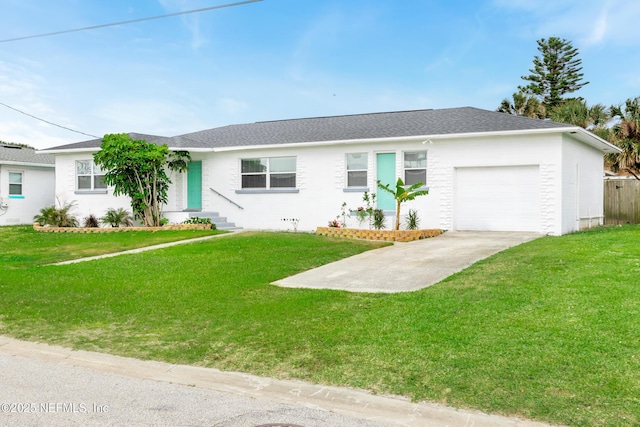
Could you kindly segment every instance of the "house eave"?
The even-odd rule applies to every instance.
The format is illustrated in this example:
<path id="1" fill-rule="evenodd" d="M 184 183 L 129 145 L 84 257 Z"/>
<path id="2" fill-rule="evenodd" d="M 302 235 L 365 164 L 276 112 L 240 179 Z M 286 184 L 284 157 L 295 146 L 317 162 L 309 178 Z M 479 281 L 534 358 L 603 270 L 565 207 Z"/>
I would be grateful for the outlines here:
<path id="1" fill-rule="evenodd" d="M 173 147 L 169 146 L 168 149 L 171 151 L 187 151 L 190 153 L 205 153 L 214 151 L 214 149 L 212 148 L 204 148 L 200 147 L 196 148 L 182 147 Z"/>
<path id="2" fill-rule="evenodd" d="M 593 147 L 605 153 L 619 153 L 623 151 L 620 148 L 614 145 L 592 133 L 580 127 L 564 128 L 564 133 L 576 139 L 585 144 Z"/>
<path id="3" fill-rule="evenodd" d="M 505 131 L 492 131 L 438 134 L 428 134 L 378 138 L 366 138 L 320 141 L 308 141 L 288 143 L 240 145 L 219 147 L 208 147 L 170 146 L 169 149 L 173 151 L 187 151 L 194 153 L 226 152 L 237 151 L 280 149 L 285 148 L 315 147 L 330 146 L 398 142 L 414 142 L 421 143 L 458 139 L 466 139 L 482 137 L 498 137 L 522 135 L 566 134 L 582 143 L 593 147 L 605 153 L 617 153 L 621 151 L 618 147 L 608 142 L 580 127 L 564 127 L 559 127 L 540 129 L 529 129 Z M 100 150 L 100 146 L 70 149 L 53 149 L 41 151 L 35 153 L 54 154 L 94 153 Z"/>
<path id="4" fill-rule="evenodd" d="M 0 160 L 0 165 L 16 166 L 23 167 L 29 167 L 50 168 L 55 168 L 55 164 L 44 163 L 24 162 L 14 161 Z"/>
<path id="5" fill-rule="evenodd" d="M 54 149 L 40 150 L 36 151 L 36 154 L 53 154 L 51 155 L 60 154 L 64 154 L 85 153 L 89 153 L 98 152 L 100 149 L 100 147 L 84 147 L 86 148 L 64 149 Z"/>
<path id="6" fill-rule="evenodd" d="M 202 152 L 222 152 L 267 149 L 308 147 L 350 145 L 395 142 L 403 142 L 432 143 L 438 141 L 457 139 L 466 139 L 482 137 L 490 137 L 524 135 L 559 134 L 568 134 L 582 142 L 606 153 L 620 152 L 619 148 L 614 145 L 579 127 L 559 127 L 555 128 L 517 130 L 507 131 L 455 133 L 443 134 L 430 134 L 394 137 L 353 139 L 322 141 L 314 141 L 280 144 L 252 145 L 221 147 L 214 147 L 210 149 L 201 149 Z M 184 147 L 183 150 L 195 151 Z"/>

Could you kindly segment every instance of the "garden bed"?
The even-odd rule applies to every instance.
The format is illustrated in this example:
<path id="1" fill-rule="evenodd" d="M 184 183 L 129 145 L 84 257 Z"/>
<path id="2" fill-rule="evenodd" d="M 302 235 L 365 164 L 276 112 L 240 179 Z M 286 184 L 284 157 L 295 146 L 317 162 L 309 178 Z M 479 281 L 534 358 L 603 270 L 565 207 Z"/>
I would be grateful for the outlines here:
<path id="1" fill-rule="evenodd" d="M 60 227 L 42 226 L 38 223 L 34 223 L 33 226 L 34 230 L 43 232 L 66 233 L 103 233 L 120 232 L 143 231 L 193 230 L 211 230 L 211 224 L 173 224 L 160 227 Z"/>
<path id="2" fill-rule="evenodd" d="M 346 228 L 328 227 L 317 227 L 316 233 L 322 235 L 327 236 L 347 238 L 358 239 L 391 241 L 401 242 L 405 242 L 433 237 L 435 237 L 443 233 L 443 230 L 439 229 L 405 230 L 385 230 Z"/>

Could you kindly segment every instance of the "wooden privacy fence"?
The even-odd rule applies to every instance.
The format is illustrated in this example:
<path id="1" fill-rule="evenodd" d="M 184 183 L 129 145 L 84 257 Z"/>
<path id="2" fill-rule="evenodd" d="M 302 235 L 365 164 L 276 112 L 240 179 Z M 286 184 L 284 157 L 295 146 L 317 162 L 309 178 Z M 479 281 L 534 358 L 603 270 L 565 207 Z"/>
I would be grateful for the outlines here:
<path id="1" fill-rule="evenodd" d="M 605 224 L 619 225 L 624 224 L 636 224 L 640 223 L 640 181 L 633 179 L 608 179 L 604 181 L 604 210 Z"/>

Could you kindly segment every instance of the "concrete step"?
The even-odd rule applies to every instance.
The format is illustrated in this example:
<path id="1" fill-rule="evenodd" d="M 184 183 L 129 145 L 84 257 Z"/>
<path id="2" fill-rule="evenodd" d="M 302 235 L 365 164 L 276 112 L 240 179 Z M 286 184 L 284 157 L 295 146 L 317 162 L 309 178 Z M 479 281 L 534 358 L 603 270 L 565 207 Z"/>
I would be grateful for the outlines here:
<path id="1" fill-rule="evenodd" d="M 226 217 L 221 217 L 218 212 L 189 212 L 189 217 L 191 218 L 195 217 L 204 218 L 209 218 L 214 225 L 215 223 L 216 229 L 222 230 L 226 230 L 239 229 L 233 222 L 229 222 Z"/>

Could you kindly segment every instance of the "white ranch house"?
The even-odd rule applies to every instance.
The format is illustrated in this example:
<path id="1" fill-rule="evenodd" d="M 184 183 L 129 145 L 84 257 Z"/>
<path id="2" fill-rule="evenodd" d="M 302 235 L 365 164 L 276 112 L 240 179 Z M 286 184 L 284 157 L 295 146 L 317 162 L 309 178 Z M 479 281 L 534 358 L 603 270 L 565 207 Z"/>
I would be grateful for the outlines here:
<path id="1" fill-rule="evenodd" d="M 424 182 L 430 193 L 402 206 L 403 213 L 416 208 L 421 219 L 420 227 L 459 230 L 530 231 L 553 235 L 560 235 L 603 224 L 603 154 L 618 151 L 616 147 L 579 127 L 473 108 L 460 108 L 393 112 L 261 122 L 220 127 L 170 138 L 130 133 L 133 138 L 168 145 L 170 149 L 190 151 L 193 160 L 188 173 L 174 175 L 165 215 L 171 222 L 180 222 L 190 215 L 205 216 L 216 214 L 239 227 L 250 229 L 292 229 L 292 224 L 282 219 L 299 219 L 298 230 L 314 230 L 318 226 L 325 226 L 340 213 L 344 201 L 351 210 L 363 205 L 362 196 L 365 191 L 378 193 L 378 205 L 388 217 L 387 228 L 394 226 L 395 201 L 377 189 L 376 180 L 394 184 L 398 176 L 407 183 Z M 130 207 L 128 198 L 115 196 L 101 181 L 101 172 L 92 165 L 92 156 L 102 143 L 99 139 L 51 148 L 43 151 L 55 155 L 56 173 L 56 196 L 62 200 L 77 202 L 79 218 L 91 213 L 101 217 L 107 208 Z M 357 219 L 349 218 L 347 226 L 358 227 Z"/>
<path id="2" fill-rule="evenodd" d="M 13 145 L 0 143 L 0 225 L 33 224 L 33 218 L 43 207 L 54 204 L 54 195 L 55 189 L 54 156 L 36 154 L 34 149 Z"/>

